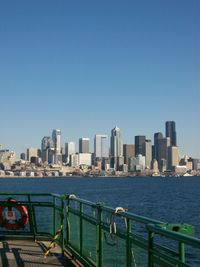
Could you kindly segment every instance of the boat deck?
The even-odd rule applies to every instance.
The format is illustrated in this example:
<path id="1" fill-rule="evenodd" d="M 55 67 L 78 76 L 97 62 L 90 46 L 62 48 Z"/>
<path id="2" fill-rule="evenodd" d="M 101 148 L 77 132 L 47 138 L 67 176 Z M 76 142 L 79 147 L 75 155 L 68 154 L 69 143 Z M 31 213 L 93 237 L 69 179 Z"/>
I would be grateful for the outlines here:
<path id="1" fill-rule="evenodd" d="M 42 267 L 46 266 L 55 267 L 59 266 L 74 267 L 80 266 L 69 256 L 62 256 L 60 247 L 56 245 L 55 248 L 51 248 L 51 253 L 45 259 L 44 254 L 48 246 L 49 242 L 39 241 L 35 242 L 32 240 L 0 240 L 0 267 Z"/>

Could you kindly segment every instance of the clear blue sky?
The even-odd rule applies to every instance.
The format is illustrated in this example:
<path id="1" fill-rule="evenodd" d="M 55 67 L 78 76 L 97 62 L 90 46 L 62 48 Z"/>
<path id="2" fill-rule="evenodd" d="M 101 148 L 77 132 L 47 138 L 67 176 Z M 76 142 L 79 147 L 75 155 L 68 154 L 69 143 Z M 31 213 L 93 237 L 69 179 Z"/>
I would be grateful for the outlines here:
<path id="1" fill-rule="evenodd" d="M 132 0 L 128 1 L 116 0 L 36 0 L 32 1 L 22 0 L 7 0 L 0 3 L 0 144 L 19 153 L 24 151 L 28 147 L 40 147 L 41 138 L 46 135 L 51 135 L 52 129 L 59 128 L 62 132 L 62 143 L 73 140 L 77 141 L 79 137 L 88 137 L 93 138 L 96 133 L 110 134 L 111 129 L 116 125 L 121 128 L 124 143 L 134 143 L 134 135 L 143 134 L 152 139 L 154 133 L 158 131 L 164 132 L 165 120 L 172 120 L 176 121 L 178 141 L 181 153 L 200 158 L 200 4 L 200 0 Z"/>

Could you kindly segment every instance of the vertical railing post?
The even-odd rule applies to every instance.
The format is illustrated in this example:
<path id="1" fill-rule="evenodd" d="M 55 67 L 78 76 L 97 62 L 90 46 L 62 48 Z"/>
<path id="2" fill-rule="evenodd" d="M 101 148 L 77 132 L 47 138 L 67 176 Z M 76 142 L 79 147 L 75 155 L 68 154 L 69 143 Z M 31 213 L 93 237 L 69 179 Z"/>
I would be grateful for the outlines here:
<path id="1" fill-rule="evenodd" d="M 182 262 L 180 263 L 185 263 L 185 246 L 183 242 L 179 242 L 179 260 Z"/>
<path id="2" fill-rule="evenodd" d="M 70 230 L 70 201 L 69 196 L 66 196 L 67 201 L 66 206 L 66 243 L 67 247 L 69 245 L 70 235 L 69 228 Z"/>
<path id="3" fill-rule="evenodd" d="M 80 202 L 80 207 L 79 211 L 80 215 L 80 226 L 79 230 L 80 238 L 80 254 L 82 257 L 83 247 L 83 221 L 82 217 L 83 213 L 83 203 Z"/>
<path id="4" fill-rule="evenodd" d="M 131 241 L 130 237 L 131 233 L 131 220 L 128 218 L 126 218 L 127 227 L 126 232 L 126 260 L 127 262 L 126 266 L 129 267 L 131 266 L 131 249 L 132 251 L 131 245 Z"/>
<path id="5" fill-rule="evenodd" d="M 97 257 L 96 260 L 96 266 L 98 267 L 102 267 L 102 205 L 100 204 L 98 204 L 96 205 L 98 214 L 96 215 L 98 216 L 97 219 L 97 227 L 96 231 L 97 235 L 96 248 Z"/>
<path id="6" fill-rule="evenodd" d="M 34 240 L 36 240 L 36 232 L 35 219 L 35 215 L 33 213 L 33 208 L 32 206 L 30 194 L 28 194 L 28 201 L 29 205 L 28 206 L 30 207 L 28 207 L 30 222 L 30 230 L 33 235 Z"/>
<path id="7" fill-rule="evenodd" d="M 148 228 L 148 267 L 153 267 L 154 265 L 153 260 L 153 256 L 152 258 L 153 254 L 153 249 L 154 237 L 154 233 L 150 230 Z"/>
<path id="8" fill-rule="evenodd" d="M 53 198 L 53 236 L 55 236 L 56 230 L 56 208 L 55 210 L 56 203 L 56 199 L 54 195 Z"/>
<path id="9" fill-rule="evenodd" d="M 61 201 L 61 223 L 62 227 L 61 234 L 61 241 L 62 255 L 64 255 L 65 244 L 64 243 L 64 199 L 62 196 Z"/>

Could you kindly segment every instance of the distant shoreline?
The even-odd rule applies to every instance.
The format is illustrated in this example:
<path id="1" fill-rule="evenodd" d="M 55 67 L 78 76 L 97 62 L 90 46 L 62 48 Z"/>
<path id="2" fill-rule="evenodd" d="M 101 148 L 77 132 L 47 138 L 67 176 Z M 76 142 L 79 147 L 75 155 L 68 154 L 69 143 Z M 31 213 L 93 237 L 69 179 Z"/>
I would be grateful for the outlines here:
<path id="1" fill-rule="evenodd" d="M 55 176 L 11 176 L 7 175 L 9 176 L 0 176 L 0 179 L 24 179 L 44 179 L 49 178 L 53 179 L 66 178 L 64 179 L 73 178 L 75 179 L 80 178 L 92 178 L 90 179 L 97 178 L 185 178 L 196 177 L 200 177 L 200 175 L 191 175 L 187 176 L 181 175 L 171 175 L 173 176 L 167 175 L 160 175 L 156 176 L 146 175 L 114 175 L 104 176 L 98 175 L 100 176 L 94 175 L 96 176 L 89 175 L 82 176 L 80 175 Z"/>

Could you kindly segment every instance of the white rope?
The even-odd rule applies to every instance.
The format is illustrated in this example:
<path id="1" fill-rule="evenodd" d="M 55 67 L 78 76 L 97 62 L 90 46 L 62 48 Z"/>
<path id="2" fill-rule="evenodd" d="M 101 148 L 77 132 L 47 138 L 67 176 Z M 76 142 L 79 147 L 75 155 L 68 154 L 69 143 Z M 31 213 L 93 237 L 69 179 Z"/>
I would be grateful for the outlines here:
<path id="1" fill-rule="evenodd" d="M 71 194 L 67 197 L 70 199 L 76 199 L 76 195 L 75 194 Z"/>
<path id="2" fill-rule="evenodd" d="M 135 262 L 135 257 L 133 252 L 133 248 L 131 249 L 133 261 L 134 265 L 134 267 L 137 267 L 136 260 Z"/>

